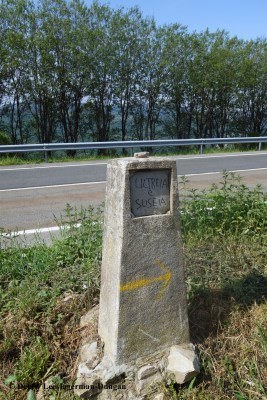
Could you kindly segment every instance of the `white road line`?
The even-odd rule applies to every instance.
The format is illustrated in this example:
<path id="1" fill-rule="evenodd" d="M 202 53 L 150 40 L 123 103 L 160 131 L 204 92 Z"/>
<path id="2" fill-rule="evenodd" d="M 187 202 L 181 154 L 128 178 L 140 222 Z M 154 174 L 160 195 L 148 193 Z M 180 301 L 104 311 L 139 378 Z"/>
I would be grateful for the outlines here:
<path id="1" fill-rule="evenodd" d="M 62 184 L 43 186 L 30 187 L 22 188 L 1 189 L 0 188 L 0 192 L 7 192 L 16 191 L 31 190 L 44 189 L 49 188 L 53 188 L 66 187 L 73 186 L 86 185 L 103 184 L 107 182 L 105 181 L 100 181 L 96 182 L 86 182 L 78 183 Z"/>
<path id="2" fill-rule="evenodd" d="M 189 174 L 181 175 L 178 176 L 185 176 L 187 177 L 190 176 L 209 175 L 218 174 L 222 174 L 223 171 L 213 171 L 215 172 L 198 173 Z M 245 172 L 254 171 L 267 170 L 267 166 L 266 168 L 260 168 L 250 169 L 232 170 L 227 170 L 227 172 Z"/>
<path id="3" fill-rule="evenodd" d="M 59 227 L 60 226 L 57 226 L 53 227 L 41 228 L 25 230 L 11 232 L 9 233 L 2 233 L 1 236 L 8 238 L 16 237 L 17 236 L 21 235 L 38 234 L 43 233 L 54 232 L 62 230 L 69 229 L 69 226 L 65 226 Z M 75 223 L 75 227 L 80 227 L 81 225 L 81 223 L 77 223 L 76 225 Z"/>
<path id="4" fill-rule="evenodd" d="M 25 235 L 42 233 L 58 231 L 60 230 L 60 227 L 56 226 L 58 227 L 41 228 L 17 231 L 12 232 L 8 233 L 2 233 L 1 236 L 9 238 L 11 237 L 15 237 L 19 235 Z"/>
<path id="5" fill-rule="evenodd" d="M 93 166 L 103 165 L 107 165 L 107 163 L 88 163 L 84 164 L 80 164 L 62 165 L 58 165 L 40 166 L 27 167 L 7 168 L 1 168 L 0 166 L 0 172 L 3 171 L 18 171 L 23 170 L 23 171 L 27 170 L 32 171 L 30 170 L 41 169 L 60 168 L 76 167 Z"/>
<path id="6" fill-rule="evenodd" d="M 187 159 L 185 160 L 192 159 L 198 159 L 221 158 L 235 157 L 248 156 L 254 156 L 267 155 L 267 152 L 263 152 L 259 153 L 249 153 L 231 154 L 219 154 L 221 155 L 216 154 L 212 155 L 212 154 L 207 155 L 203 154 L 204 155 L 188 156 L 183 156 L 179 157 L 171 156 L 174 158 L 178 160 L 182 160 Z"/>

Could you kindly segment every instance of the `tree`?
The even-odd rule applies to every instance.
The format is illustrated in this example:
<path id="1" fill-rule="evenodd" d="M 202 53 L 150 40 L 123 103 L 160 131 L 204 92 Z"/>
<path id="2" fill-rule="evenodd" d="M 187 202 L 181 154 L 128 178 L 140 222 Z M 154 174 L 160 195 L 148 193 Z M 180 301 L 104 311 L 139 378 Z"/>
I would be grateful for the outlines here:
<path id="1" fill-rule="evenodd" d="M 86 107 L 88 114 L 88 120 L 94 140 L 99 141 L 108 141 L 110 137 L 110 127 L 113 116 L 112 112 L 114 92 L 114 82 L 113 78 L 114 74 L 113 65 L 113 41 L 110 35 L 110 23 L 112 16 L 112 12 L 110 8 L 106 6 L 101 6 L 94 1 L 90 9 L 89 27 L 91 31 L 87 51 L 90 56 L 89 64 L 90 68 L 88 72 L 86 92 L 87 98 Z"/>
<path id="2" fill-rule="evenodd" d="M 26 143 L 31 140 L 42 143 L 55 141 L 74 142 L 90 138 L 96 141 L 107 141 L 111 139 L 154 139 L 163 135 L 175 138 L 204 137 L 239 135 L 265 135 L 267 130 L 267 93 L 266 88 L 267 66 L 267 39 L 246 41 L 231 37 L 224 31 L 194 33 L 189 34 L 186 28 L 178 24 L 157 26 L 153 19 L 144 17 L 138 8 L 112 10 L 109 6 L 93 2 L 89 8 L 80 0 L 1 0 L 0 5 L 0 117 L 1 129 L 9 133 L 13 143 Z"/>
<path id="3" fill-rule="evenodd" d="M 163 84 L 166 73 L 165 65 L 162 61 L 162 55 L 164 39 L 164 29 L 157 29 L 154 19 L 146 19 L 142 21 L 142 35 L 140 39 L 138 65 L 138 73 L 136 78 L 135 89 L 131 107 L 131 114 L 133 122 L 134 136 L 140 140 L 145 139 L 155 139 L 156 135 L 156 129 L 160 120 L 160 115 L 164 101 L 162 96 Z"/>
<path id="4" fill-rule="evenodd" d="M 114 47 L 113 61 L 114 65 L 114 102 L 120 114 L 120 118 L 121 140 L 126 140 L 129 124 L 130 111 L 134 101 L 134 94 L 138 85 L 140 66 L 140 60 L 142 56 L 142 47 L 141 43 L 143 36 L 143 24 L 142 15 L 138 8 L 135 7 L 126 12 L 121 9 L 114 13 L 111 22 L 111 35 L 113 39 Z"/>
<path id="5" fill-rule="evenodd" d="M 165 99 L 164 112 L 164 131 L 172 137 L 180 139 L 190 136 L 191 124 L 191 114 L 188 108 L 187 96 L 188 80 L 188 66 L 190 58 L 189 45 L 190 38 L 186 31 L 186 28 L 178 24 L 173 24 L 166 27 L 163 55 L 163 60 L 166 70 L 166 76 L 163 88 L 163 95 Z"/>
<path id="6" fill-rule="evenodd" d="M 236 111 L 234 125 L 234 129 L 238 129 L 242 134 L 259 136 L 266 134 L 267 130 L 266 124 L 267 116 L 267 92 L 266 88 L 267 66 L 267 43 L 266 39 L 257 39 L 259 40 L 245 42 L 240 53 L 240 61 L 238 67 L 237 82 L 236 105 Z"/>
<path id="7" fill-rule="evenodd" d="M 50 128 L 54 134 L 52 137 L 61 131 L 64 142 L 77 142 L 79 134 L 79 127 L 82 109 L 82 101 L 84 96 L 86 79 L 88 71 L 86 52 L 84 42 L 85 38 L 88 39 L 88 20 L 89 14 L 87 8 L 78 0 L 74 0 L 69 4 L 62 0 L 44 0 L 39 12 L 40 24 L 38 36 L 38 47 L 40 51 L 39 66 L 40 71 L 45 71 L 44 78 L 46 81 L 46 87 L 49 88 L 49 94 L 53 110 L 49 113 L 50 121 L 54 124 Z"/>
<path id="8" fill-rule="evenodd" d="M 25 94 L 23 84 L 24 77 L 27 75 L 27 49 L 33 4 L 30 0 L 2 0 L 0 7 L 1 35 L 2 40 L 1 44 L 2 62 L 1 66 L 2 78 L 2 99 L 5 98 L 4 108 L 2 110 L 8 116 L 9 122 L 9 131 L 10 129 L 13 144 L 25 142 L 24 120 L 26 113 L 24 99 Z"/>

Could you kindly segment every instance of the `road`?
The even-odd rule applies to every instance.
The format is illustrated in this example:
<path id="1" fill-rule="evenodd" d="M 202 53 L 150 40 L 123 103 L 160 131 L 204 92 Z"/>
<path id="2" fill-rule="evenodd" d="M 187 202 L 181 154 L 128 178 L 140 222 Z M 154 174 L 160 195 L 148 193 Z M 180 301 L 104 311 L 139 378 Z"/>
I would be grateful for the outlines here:
<path id="1" fill-rule="evenodd" d="M 104 201 L 106 170 L 106 162 L 100 161 L 64 163 L 43 165 L 32 165 L 0 167 L 0 226 L 6 230 L 24 230 L 55 226 L 55 218 L 59 218 L 67 203 L 73 206 L 81 206 L 96 205 Z M 176 157 L 178 176 L 186 175 L 190 181 L 188 186 L 201 189 L 210 186 L 211 182 L 219 182 L 222 170 L 235 171 L 244 178 L 244 183 L 252 187 L 260 183 L 267 192 L 267 151 L 263 152 L 240 153 Z"/>

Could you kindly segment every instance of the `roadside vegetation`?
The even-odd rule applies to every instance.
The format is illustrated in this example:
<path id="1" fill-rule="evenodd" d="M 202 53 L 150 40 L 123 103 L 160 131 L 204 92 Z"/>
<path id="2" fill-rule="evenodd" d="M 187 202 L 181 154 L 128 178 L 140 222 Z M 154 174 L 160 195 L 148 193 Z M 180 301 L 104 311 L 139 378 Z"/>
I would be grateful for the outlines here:
<path id="1" fill-rule="evenodd" d="M 267 395 L 267 227 L 267 196 L 258 185 L 255 189 L 248 189 L 236 174 L 225 172 L 219 185 L 200 192 L 187 188 L 187 181 L 185 177 L 180 181 L 181 225 L 183 234 L 191 339 L 200 358 L 201 373 L 189 383 L 181 386 L 174 384 L 165 389 L 167 398 L 171 399 L 224 400 L 265 400 Z M 75 378 L 75 363 L 82 333 L 79 323 L 80 317 L 98 303 L 101 257 L 103 208 L 76 210 L 67 205 L 66 211 L 59 224 L 69 226 L 60 239 L 54 239 L 49 247 L 39 240 L 31 247 L 18 246 L 15 241 L 8 248 L 4 248 L 3 241 L 0 256 L 0 399 L 15 400 L 34 399 L 38 390 L 16 389 L 18 383 L 29 385 L 40 384 L 54 375 L 56 383 L 72 383 Z M 50 391 L 50 400 L 73 400 L 77 398 L 70 391 Z"/>
<path id="2" fill-rule="evenodd" d="M 178 395 L 173 395 L 173 399 L 200 399 L 207 400 L 228 399 L 247 400 L 266 399 L 267 393 L 267 236 L 267 196 L 258 185 L 252 190 L 243 184 L 241 178 L 233 173 L 224 172 L 219 186 L 214 185 L 208 190 L 200 192 L 193 189 L 186 191 L 186 178 L 180 183 L 181 203 L 181 223 L 183 231 L 186 273 L 189 303 L 190 334 L 199 354 L 202 372 L 191 384 L 178 389 Z"/>

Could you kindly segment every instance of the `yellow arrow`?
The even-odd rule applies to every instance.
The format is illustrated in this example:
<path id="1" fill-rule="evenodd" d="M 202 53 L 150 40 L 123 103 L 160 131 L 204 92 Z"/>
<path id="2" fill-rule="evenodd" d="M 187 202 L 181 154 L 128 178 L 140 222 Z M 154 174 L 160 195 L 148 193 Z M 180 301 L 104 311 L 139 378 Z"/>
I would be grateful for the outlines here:
<path id="1" fill-rule="evenodd" d="M 172 275 L 171 273 L 164 263 L 160 260 L 156 260 L 156 264 L 162 269 L 167 272 L 163 275 L 157 277 L 151 278 L 146 278 L 134 281 L 120 285 L 120 291 L 130 291 L 141 288 L 142 287 L 147 286 L 155 282 L 163 281 L 164 283 L 163 287 L 160 292 L 161 293 L 167 288 L 170 282 Z"/>

